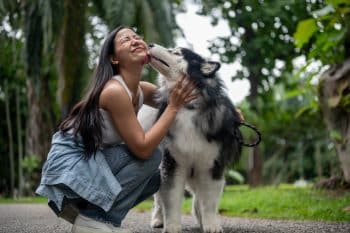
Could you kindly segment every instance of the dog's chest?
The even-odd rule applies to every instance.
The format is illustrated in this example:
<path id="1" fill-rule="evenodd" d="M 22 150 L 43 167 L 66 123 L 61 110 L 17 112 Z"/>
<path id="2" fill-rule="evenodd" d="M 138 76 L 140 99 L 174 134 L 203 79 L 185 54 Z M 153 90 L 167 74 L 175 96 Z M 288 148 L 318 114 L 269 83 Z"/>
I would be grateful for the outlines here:
<path id="1" fill-rule="evenodd" d="M 197 164 L 203 167 L 211 167 L 215 159 L 219 153 L 219 145 L 215 142 L 208 142 L 205 136 L 202 132 L 194 122 L 194 118 L 196 118 L 198 113 L 194 110 L 182 109 L 177 115 L 175 120 L 170 129 L 170 133 L 172 136 L 169 143 L 168 148 L 171 154 L 174 158 L 178 164 L 187 165 Z"/>

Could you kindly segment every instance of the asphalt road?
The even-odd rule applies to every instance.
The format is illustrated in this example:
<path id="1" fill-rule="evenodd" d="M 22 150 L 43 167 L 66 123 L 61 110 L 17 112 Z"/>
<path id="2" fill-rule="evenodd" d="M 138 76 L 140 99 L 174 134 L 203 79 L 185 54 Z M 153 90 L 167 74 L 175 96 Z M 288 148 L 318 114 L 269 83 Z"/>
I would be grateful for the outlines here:
<path id="1" fill-rule="evenodd" d="M 0 233 L 70 233 L 71 224 L 55 216 L 51 210 L 44 204 L 0 204 Z M 303 221 L 286 221 L 268 220 L 254 219 L 234 218 L 222 217 L 222 223 L 224 228 L 224 232 L 247 233 L 302 233 L 326 233 L 330 232 L 339 233 L 350 233 L 350 223 L 319 222 Z M 136 233 L 149 233 L 153 232 L 160 233 L 162 230 L 154 230 L 149 227 L 150 216 L 149 212 L 142 213 L 131 211 L 122 225 L 132 230 Z M 196 233 L 200 232 L 194 220 L 191 216 L 183 216 L 183 232 L 191 232 Z"/>

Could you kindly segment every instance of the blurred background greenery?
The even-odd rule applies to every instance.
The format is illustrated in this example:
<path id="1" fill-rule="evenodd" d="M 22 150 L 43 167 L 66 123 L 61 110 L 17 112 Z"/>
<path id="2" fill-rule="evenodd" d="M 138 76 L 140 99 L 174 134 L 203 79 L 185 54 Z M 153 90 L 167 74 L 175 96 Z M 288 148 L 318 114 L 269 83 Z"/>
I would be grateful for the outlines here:
<path id="1" fill-rule="evenodd" d="M 121 24 L 132 26 L 149 42 L 155 42 L 167 46 L 174 46 L 177 38 L 185 36 L 175 19 L 176 15 L 186 11 L 187 3 L 199 6 L 197 14 L 210 17 L 213 27 L 221 20 L 226 20 L 230 29 L 229 35 L 217 37 L 209 46 L 211 53 L 217 55 L 224 64 L 238 62 L 243 67 L 231 80 L 243 79 L 249 81 L 250 89 L 248 96 L 236 106 L 242 110 L 246 121 L 257 126 L 263 134 L 263 141 L 257 148 L 244 149 L 241 161 L 226 172 L 228 184 L 244 183 L 252 187 L 268 184 L 293 183 L 302 185 L 308 183 L 329 188 L 346 187 L 350 181 L 350 0 L 153 0 L 4 0 L 0 0 L 0 110 L 1 114 L 0 125 L 0 197 L 32 196 L 40 177 L 40 169 L 49 149 L 51 137 L 60 121 L 81 96 L 93 73 L 100 46 L 107 32 Z M 144 79 L 154 82 L 157 73 L 148 68 L 144 71 Z M 246 140 L 253 140 L 254 135 L 244 131 Z"/>

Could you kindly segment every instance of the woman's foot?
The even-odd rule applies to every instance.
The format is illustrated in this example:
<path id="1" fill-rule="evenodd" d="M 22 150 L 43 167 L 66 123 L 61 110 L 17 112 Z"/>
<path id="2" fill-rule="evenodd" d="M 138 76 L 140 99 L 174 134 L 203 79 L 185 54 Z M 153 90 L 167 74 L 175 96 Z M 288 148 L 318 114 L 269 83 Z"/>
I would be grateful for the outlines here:
<path id="1" fill-rule="evenodd" d="M 95 220 L 79 214 L 76 218 L 74 224 L 72 228 L 72 233 L 132 233 L 129 230 L 118 227 L 116 227 L 111 224 L 106 223 Z"/>

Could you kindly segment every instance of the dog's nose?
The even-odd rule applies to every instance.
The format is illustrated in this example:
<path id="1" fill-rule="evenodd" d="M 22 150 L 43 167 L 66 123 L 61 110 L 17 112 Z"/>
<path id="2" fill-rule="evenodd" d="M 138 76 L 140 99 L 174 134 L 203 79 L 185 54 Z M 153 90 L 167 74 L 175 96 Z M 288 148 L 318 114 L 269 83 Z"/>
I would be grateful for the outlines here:
<path id="1" fill-rule="evenodd" d="M 155 45 L 152 43 L 151 43 L 147 46 L 150 48 L 154 47 Z"/>

